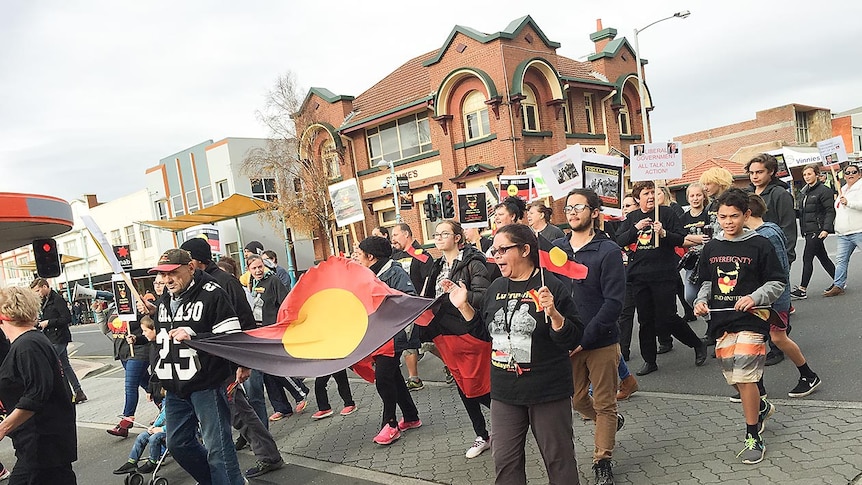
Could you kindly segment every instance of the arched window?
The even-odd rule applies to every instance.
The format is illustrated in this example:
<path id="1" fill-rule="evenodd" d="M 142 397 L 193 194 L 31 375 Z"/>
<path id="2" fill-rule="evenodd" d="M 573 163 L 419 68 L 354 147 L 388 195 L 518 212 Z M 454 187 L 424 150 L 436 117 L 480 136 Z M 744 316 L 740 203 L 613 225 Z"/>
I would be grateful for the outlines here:
<path id="1" fill-rule="evenodd" d="M 533 90 L 526 84 L 523 87 L 523 94 L 525 98 L 521 103 L 522 110 L 523 128 L 526 131 L 540 131 L 539 115 L 537 99 Z"/>
<path id="2" fill-rule="evenodd" d="M 340 177 L 339 160 L 339 156 L 334 142 L 330 138 L 322 145 L 321 155 L 329 179 L 334 179 Z"/>
<path id="3" fill-rule="evenodd" d="M 619 111 L 618 118 L 618 122 L 621 135 L 631 135 L 631 126 L 629 110 L 627 102 L 625 98 L 626 97 L 622 97 L 622 106 Z"/>
<path id="4" fill-rule="evenodd" d="M 490 125 L 489 120 L 488 107 L 485 103 L 485 97 L 480 91 L 472 91 L 465 99 L 463 104 L 462 111 L 466 139 L 467 141 L 481 138 L 490 134 Z"/>

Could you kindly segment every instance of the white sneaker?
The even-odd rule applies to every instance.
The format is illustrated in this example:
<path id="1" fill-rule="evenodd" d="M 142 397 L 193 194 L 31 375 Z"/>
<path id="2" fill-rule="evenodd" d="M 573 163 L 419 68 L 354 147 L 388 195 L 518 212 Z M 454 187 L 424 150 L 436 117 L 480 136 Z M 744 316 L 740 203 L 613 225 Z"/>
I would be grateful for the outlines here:
<path id="1" fill-rule="evenodd" d="M 10 477 L 11 473 L 9 469 L 4 467 L 0 473 L 0 481 L 6 480 Z"/>
<path id="2" fill-rule="evenodd" d="M 467 451 L 465 455 L 468 459 L 477 457 L 486 450 L 490 449 L 491 445 L 490 443 L 490 439 L 487 441 L 480 437 L 477 437 L 472 445 Z"/>

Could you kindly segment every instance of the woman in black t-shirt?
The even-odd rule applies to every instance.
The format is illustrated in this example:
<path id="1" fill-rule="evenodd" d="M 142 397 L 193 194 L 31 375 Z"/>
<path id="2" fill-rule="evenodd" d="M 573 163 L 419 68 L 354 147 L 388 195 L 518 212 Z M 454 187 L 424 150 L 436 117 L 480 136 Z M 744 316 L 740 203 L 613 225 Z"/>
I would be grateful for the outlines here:
<path id="1" fill-rule="evenodd" d="M 710 238 L 712 231 L 709 214 L 705 207 L 708 201 L 705 189 L 698 181 L 688 185 L 686 192 L 688 201 L 690 205 L 690 209 L 684 213 L 681 219 L 685 233 L 683 247 L 687 249 L 687 253 L 683 258 L 683 267 L 685 271 L 684 285 L 685 289 L 685 300 L 691 307 L 700 287 L 693 280 L 692 276 L 696 269 L 697 257 L 705 244 Z"/>

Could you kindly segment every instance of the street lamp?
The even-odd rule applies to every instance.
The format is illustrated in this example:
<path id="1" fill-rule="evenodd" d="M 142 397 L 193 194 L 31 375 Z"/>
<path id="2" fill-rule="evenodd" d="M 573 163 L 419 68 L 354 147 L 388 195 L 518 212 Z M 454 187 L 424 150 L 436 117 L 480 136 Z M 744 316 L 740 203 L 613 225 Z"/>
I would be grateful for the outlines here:
<path id="1" fill-rule="evenodd" d="M 636 57 L 638 84 L 639 82 L 639 93 L 642 121 L 644 136 L 644 143 L 651 143 L 651 136 L 650 131 L 647 126 L 647 111 L 645 97 L 645 91 L 638 38 L 639 33 L 660 22 L 674 18 L 686 18 L 691 14 L 689 10 L 685 10 L 675 13 L 671 16 L 657 20 L 640 29 L 634 29 L 634 45 Z"/>
<path id="2" fill-rule="evenodd" d="M 392 189 L 394 206 L 395 210 L 396 222 L 400 224 L 402 220 L 400 212 L 400 205 L 397 180 L 394 167 L 394 162 L 382 159 L 376 163 L 375 166 L 380 167 L 384 167 L 388 166 L 390 170 L 390 174 L 386 182 Z"/>

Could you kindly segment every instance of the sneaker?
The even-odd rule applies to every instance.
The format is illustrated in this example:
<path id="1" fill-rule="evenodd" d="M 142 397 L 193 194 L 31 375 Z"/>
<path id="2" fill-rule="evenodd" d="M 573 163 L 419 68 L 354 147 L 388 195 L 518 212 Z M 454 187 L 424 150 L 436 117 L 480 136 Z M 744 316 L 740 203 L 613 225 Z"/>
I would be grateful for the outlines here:
<path id="1" fill-rule="evenodd" d="M 747 464 L 756 464 L 762 461 L 765 453 L 765 445 L 763 441 L 758 435 L 757 439 L 748 433 L 744 443 L 744 449 L 736 456 L 742 458 L 742 463 Z"/>
<path id="2" fill-rule="evenodd" d="M 148 459 L 144 464 L 138 467 L 138 472 L 142 474 L 149 474 L 154 472 L 156 468 L 156 463 Z"/>
<path id="3" fill-rule="evenodd" d="M 283 467 L 284 463 L 283 459 L 279 458 L 280 459 L 276 462 L 257 461 L 256 465 L 245 472 L 245 476 L 248 478 L 252 478 L 263 475 Z"/>
<path id="4" fill-rule="evenodd" d="M 794 315 L 796 313 L 796 309 L 792 304 L 789 309 L 789 313 L 790 315 Z M 789 328 L 789 325 L 788 326 Z"/>
<path id="5" fill-rule="evenodd" d="M 478 456 L 486 450 L 490 449 L 491 446 L 490 441 L 490 437 L 487 441 L 481 437 L 477 436 L 475 440 L 471 446 L 466 452 L 465 457 L 469 459 L 474 458 Z"/>
<path id="6" fill-rule="evenodd" d="M 341 410 L 340 415 L 343 416 L 347 416 L 354 413 L 357 409 L 358 408 L 354 405 L 349 405 L 351 406 L 346 406 Z"/>
<path id="7" fill-rule="evenodd" d="M 293 413 L 288 413 L 274 412 L 269 418 L 269 420 L 273 422 L 278 421 L 284 418 L 290 417 Z"/>
<path id="8" fill-rule="evenodd" d="M 842 295 L 846 292 L 845 291 L 844 289 L 836 285 L 832 285 L 828 290 L 824 291 L 823 296 L 826 297 L 832 297 Z"/>
<path id="9" fill-rule="evenodd" d="M 735 403 L 740 403 L 742 402 L 741 397 L 739 393 L 735 394 L 729 398 L 730 402 Z M 762 394 L 760 395 L 761 399 L 765 399 L 767 396 L 767 394 Z"/>
<path id="10" fill-rule="evenodd" d="M 625 419 L 623 415 L 619 413 L 617 413 L 617 423 L 616 430 L 619 431 L 624 427 L 625 423 Z"/>
<path id="11" fill-rule="evenodd" d="M 402 418 L 398 424 L 398 429 L 401 431 L 406 431 L 406 430 L 418 428 L 422 426 L 421 420 L 417 420 L 408 422 Z"/>
<path id="12" fill-rule="evenodd" d="M 307 406 L 308 403 L 307 400 L 302 400 L 295 405 L 294 412 L 297 414 L 301 413 Z"/>
<path id="13" fill-rule="evenodd" d="M 1 481 L 8 479 L 11 475 L 11 471 L 7 468 L 3 467 L 2 471 L 0 471 L 0 481 Z"/>
<path id="14" fill-rule="evenodd" d="M 326 410 L 320 410 L 312 414 L 311 418 L 316 420 L 318 419 L 322 419 L 330 417 L 333 415 L 333 411 L 330 409 Z"/>
<path id="15" fill-rule="evenodd" d="M 800 378 L 796 387 L 788 393 L 788 396 L 792 398 L 798 398 L 807 396 L 813 392 L 821 383 L 820 378 L 816 375 L 810 378 L 800 377 Z"/>
<path id="16" fill-rule="evenodd" d="M 241 435 L 236 439 L 235 444 L 235 450 L 239 451 L 243 449 L 247 446 L 248 446 L 248 442 L 244 436 Z"/>
<path id="17" fill-rule="evenodd" d="M 120 475 L 133 473 L 137 472 L 137 464 L 133 462 L 128 462 L 128 461 L 122 465 L 117 469 L 113 471 L 113 474 Z M 4 469 L 4 471 L 9 471 Z"/>
<path id="18" fill-rule="evenodd" d="M 775 406 L 764 398 L 761 398 L 761 408 L 759 412 L 758 421 L 759 429 L 759 434 L 763 433 L 765 429 L 765 420 L 771 417 L 775 410 Z"/>
<path id="19" fill-rule="evenodd" d="M 419 377 L 410 377 L 407 382 L 407 387 L 409 391 L 418 391 L 424 389 L 424 384 Z"/>
<path id="20" fill-rule="evenodd" d="M 380 431 L 373 439 L 374 442 L 381 445 L 388 445 L 397 440 L 401 437 L 401 431 L 397 428 L 390 427 L 388 424 L 383 426 L 383 427 Z"/>
<path id="21" fill-rule="evenodd" d="M 449 367 L 445 366 L 443 368 L 445 376 L 445 380 L 446 384 L 452 384 L 455 380 L 448 368 Z"/>
<path id="22" fill-rule="evenodd" d="M 595 481 L 596 485 L 614 485 L 614 479 L 610 459 L 602 459 L 593 465 L 593 469 L 595 474 Z"/>
<path id="23" fill-rule="evenodd" d="M 80 404 L 87 401 L 88 399 L 86 395 L 83 391 L 83 390 L 80 389 L 75 392 L 75 394 L 73 398 L 73 403 L 76 404 Z"/>
<path id="24" fill-rule="evenodd" d="M 806 290 L 799 287 L 796 287 L 795 289 L 791 291 L 790 295 L 793 300 L 803 300 L 807 298 L 807 292 Z"/>
<path id="25" fill-rule="evenodd" d="M 766 366 L 770 366 L 775 365 L 783 361 L 785 357 L 784 353 L 780 351 L 769 351 L 766 357 L 765 364 Z"/>

